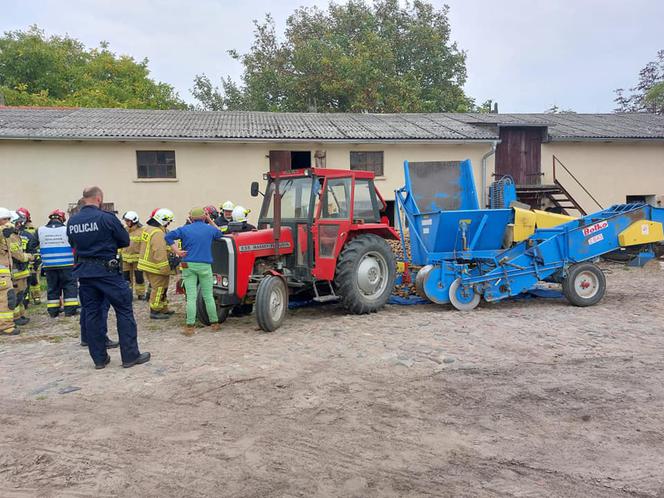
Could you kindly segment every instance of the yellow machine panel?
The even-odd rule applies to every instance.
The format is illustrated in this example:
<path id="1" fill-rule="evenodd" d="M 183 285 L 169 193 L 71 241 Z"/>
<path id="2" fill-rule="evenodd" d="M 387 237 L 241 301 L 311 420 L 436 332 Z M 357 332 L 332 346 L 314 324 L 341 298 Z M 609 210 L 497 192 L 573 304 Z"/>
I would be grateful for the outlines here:
<path id="1" fill-rule="evenodd" d="M 538 210 L 533 210 L 537 217 L 536 220 L 536 224 L 537 228 L 551 228 L 571 221 L 575 219 L 575 217 Z"/>
<path id="2" fill-rule="evenodd" d="M 622 247 L 658 242 L 664 240 L 664 231 L 661 223 L 647 220 L 641 220 L 634 223 L 624 230 L 619 235 L 619 243 Z"/>
<path id="3" fill-rule="evenodd" d="M 536 214 L 532 211 L 515 207 L 513 207 L 514 213 L 514 223 L 512 228 L 513 232 L 513 242 L 519 242 L 528 238 L 534 233 L 536 224 Z"/>

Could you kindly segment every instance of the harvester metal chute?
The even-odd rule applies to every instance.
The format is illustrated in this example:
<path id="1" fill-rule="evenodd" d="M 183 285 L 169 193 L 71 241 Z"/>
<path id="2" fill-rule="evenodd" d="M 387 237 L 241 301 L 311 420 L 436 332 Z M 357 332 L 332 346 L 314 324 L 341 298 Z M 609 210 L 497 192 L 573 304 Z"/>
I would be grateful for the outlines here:
<path id="1" fill-rule="evenodd" d="M 541 281 L 560 283 L 568 300 L 576 306 L 590 306 L 601 299 L 606 288 L 603 272 L 593 263 L 601 256 L 627 248 L 631 264 L 642 265 L 654 257 L 653 244 L 663 241 L 664 210 L 644 204 L 621 204 L 577 219 L 561 215 L 516 207 L 479 210 L 471 163 L 467 160 L 459 162 L 419 163 L 404 163 L 405 185 L 395 193 L 399 212 L 398 221 L 403 245 L 406 229 L 410 237 L 410 255 L 405 255 L 411 265 L 422 267 L 416 276 L 416 288 L 419 295 L 439 304 L 451 303 L 459 310 L 474 309 L 481 300 L 496 301 L 530 291 Z M 510 199 L 510 195 L 500 196 L 501 185 L 493 184 L 492 197 Z M 502 182 L 508 188 L 511 182 Z"/>

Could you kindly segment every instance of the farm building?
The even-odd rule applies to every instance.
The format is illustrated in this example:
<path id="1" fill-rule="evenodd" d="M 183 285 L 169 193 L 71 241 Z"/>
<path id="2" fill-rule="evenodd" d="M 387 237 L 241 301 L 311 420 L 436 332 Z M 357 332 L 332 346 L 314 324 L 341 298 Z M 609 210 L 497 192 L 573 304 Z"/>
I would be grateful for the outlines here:
<path id="1" fill-rule="evenodd" d="M 590 212 L 611 204 L 639 200 L 657 204 L 664 193 L 664 116 L 633 114 L 355 114 L 170 111 L 109 109 L 53 109 L 4 107 L 0 109 L 0 167 L 5 183 L 0 204 L 10 208 L 29 207 L 37 224 L 43 222 L 48 212 L 56 208 L 65 209 L 77 202 L 84 186 L 98 184 L 105 190 L 106 200 L 116 211 L 136 210 L 145 218 L 155 207 L 168 207 L 176 213 L 176 223 L 183 223 L 190 206 L 234 201 L 252 209 L 255 220 L 259 200 L 249 196 L 250 181 L 261 180 L 265 171 L 315 166 L 333 168 L 367 169 L 376 172 L 376 185 L 388 201 L 394 199 L 394 190 L 403 184 L 402 161 L 420 161 L 472 159 L 477 187 L 485 195 L 494 176 L 511 175 L 516 181 L 521 201 L 557 208 L 575 215 L 578 210 Z"/>

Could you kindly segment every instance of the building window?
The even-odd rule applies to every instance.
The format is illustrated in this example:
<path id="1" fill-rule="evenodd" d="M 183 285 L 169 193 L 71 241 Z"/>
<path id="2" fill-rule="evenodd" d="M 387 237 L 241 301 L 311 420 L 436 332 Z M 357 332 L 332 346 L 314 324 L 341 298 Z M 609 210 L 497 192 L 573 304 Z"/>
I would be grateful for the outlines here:
<path id="1" fill-rule="evenodd" d="M 384 176 L 384 151 L 376 151 L 374 152 L 350 152 L 350 166 L 351 170 L 359 170 L 372 171 L 377 176 Z"/>
<path id="2" fill-rule="evenodd" d="M 158 150 L 156 151 L 136 151 L 137 159 L 137 177 L 140 179 L 152 179 L 159 178 L 176 179 L 176 173 L 175 152 L 171 150 Z"/>

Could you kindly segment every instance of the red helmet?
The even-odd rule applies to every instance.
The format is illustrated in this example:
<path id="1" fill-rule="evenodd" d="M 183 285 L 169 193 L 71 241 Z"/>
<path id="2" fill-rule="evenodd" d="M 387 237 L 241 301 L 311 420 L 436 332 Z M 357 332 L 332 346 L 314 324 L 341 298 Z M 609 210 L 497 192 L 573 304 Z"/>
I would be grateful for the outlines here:
<path id="1" fill-rule="evenodd" d="M 153 218 L 154 217 L 156 213 L 160 208 L 155 208 L 151 213 L 150 218 Z"/>
<path id="2" fill-rule="evenodd" d="M 218 217 L 219 213 L 215 206 L 211 205 L 210 205 L 203 207 L 204 212 L 212 218 L 213 220 Z"/>
<path id="3" fill-rule="evenodd" d="M 64 211 L 57 209 L 56 209 L 49 214 L 49 219 L 60 219 L 60 221 L 64 223 L 66 219 L 66 215 Z"/>
<path id="4" fill-rule="evenodd" d="M 31 215 L 28 209 L 26 208 L 21 207 L 17 209 L 16 212 L 26 219 L 27 222 L 31 221 Z"/>

